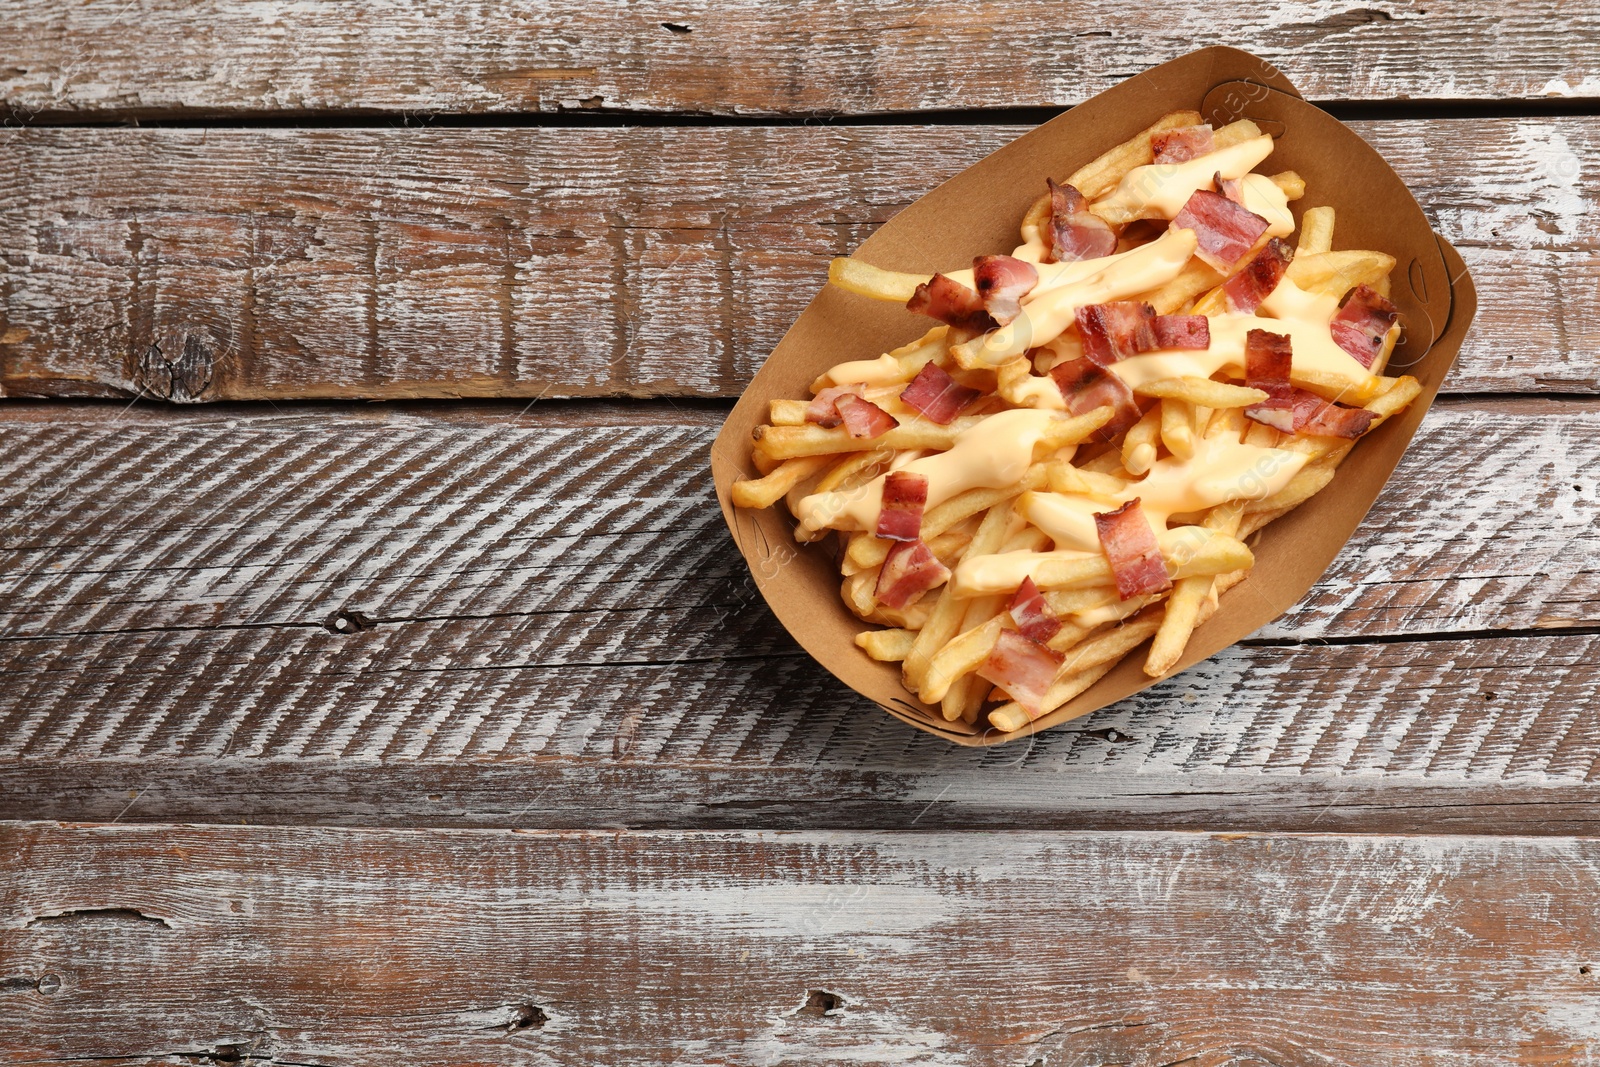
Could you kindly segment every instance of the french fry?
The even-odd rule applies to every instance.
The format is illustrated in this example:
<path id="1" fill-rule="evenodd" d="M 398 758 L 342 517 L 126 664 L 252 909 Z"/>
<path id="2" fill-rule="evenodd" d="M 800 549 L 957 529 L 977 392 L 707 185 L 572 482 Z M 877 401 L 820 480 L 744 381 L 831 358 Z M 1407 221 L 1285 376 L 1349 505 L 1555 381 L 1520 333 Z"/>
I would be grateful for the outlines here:
<path id="1" fill-rule="evenodd" d="M 1192 258 L 1180 273 L 1161 286 L 1130 298 L 1151 304 L 1157 314 L 1168 314 L 1177 312 L 1186 307 L 1197 298 L 1220 284 L 1225 279 L 1222 274 L 1198 258 Z"/>
<path id="2" fill-rule="evenodd" d="M 916 631 L 897 628 L 884 629 L 863 631 L 857 634 L 854 642 L 865 651 L 870 658 L 884 662 L 901 662 L 909 653 L 916 636 Z"/>
<path id="3" fill-rule="evenodd" d="M 1088 555 L 1072 551 L 1037 552 L 1025 562 L 1024 572 L 1041 589 L 1072 589 L 1113 584 L 1115 576 L 1105 555 Z M 1169 575 L 1174 580 L 1196 574 L 1213 574 L 1249 567 L 1254 557 L 1244 544 L 1232 537 L 1212 531 L 1197 530 L 1181 552 L 1163 553 Z M 1010 583 L 1011 573 L 999 574 L 971 566 L 985 554 L 972 550 L 955 571 L 948 588 L 957 596 L 971 596 L 1013 592 L 1016 586 Z"/>
<path id="4" fill-rule="evenodd" d="M 882 449 L 851 454 L 841 460 L 819 480 L 814 489 L 816 493 L 848 490 L 870 481 L 886 471 L 894 455 L 891 450 Z"/>
<path id="5" fill-rule="evenodd" d="M 1175 111 L 1164 116 L 1132 138 L 1107 151 L 1069 176 L 1067 183 L 1077 188 L 1084 197 L 1092 201 L 1117 186 L 1130 170 L 1153 162 L 1152 138 L 1155 134 L 1174 128 L 1201 124 L 1202 118 L 1197 111 Z M 1217 136 L 1223 136 L 1225 131 L 1217 131 Z"/>
<path id="6" fill-rule="evenodd" d="M 925 420 L 904 423 L 874 438 L 854 438 L 843 426 L 826 428 L 813 424 L 797 426 L 757 426 L 753 434 L 757 450 L 776 460 L 882 449 L 930 449 L 945 450 L 951 447 L 959 434 L 977 424 L 979 417 L 956 418 L 950 425 L 941 425 Z"/>
<path id="7" fill-rule="evenodd" d="M 1208 600 L 1215 583 L 1214 576 L 1197 575 L 1179 579 L 1170 593 L 1144 667 L 1145 674 L 1158 678 L 1168 672 L 1181 656 Z M 1203 520 L 1206 528 L 1230 535 L 1237 534 L 1244 515 L 1244 501 L 1233 501 L 1211 509 Z"/>
<path id="8" fill-rule="evenodd" d="M 904 303 L 910 300 L 918 286 L 929 281 L 931 276 L 885 270 L 852 258 L 840 257 L 830 261 L 828 280 L 831 284 L 850 292 L 878 300 Z"/>
<path id="9" fill-rule="evenodd" d="M 1294 201 L 1300 199 L 1304 196 L 1306 186 L 1303 178 L 1296 171 L 1288 170 L 1270 176 L 1270 180 L 1284 193 L 1287 200 Z"/>
<path id="10" fill-rule="evenodd" d="M 1367 250 L 1348 250 L 1344 251 L 1328 251 L 1303 257 L 1297 254 L 1287 267 L 1287 277 L 1305 291 L 1340 297 L 1350 289 L 1361 284 L 1371 285 L 1381 278 L 1388 276 L 1395 266 L 1394 258 L 1384 253 Z"/>
<path id="11" fill-rule="evenodd" d="M 946 643 L 931 658 L 923 677 L 923 683 L 918 695 L 925 703 L 940 703 L 954 680 L 974 671 L 983 664 L 992 651 L 1008 617 L 993 613 L 1003 607 L 1003 597 L 989 597 L 968 601 L 978 615 L 988 614 L 993 617 L 965 629 Z"/>
<path id="12" fill-rule="evenodd" d="M 1175 457 L 1186 460 L 1193 457 L 1195 448 L 1194 421 L 1195 405 L 1173 396 L 1160 401 L 1160 432 L 1162 441 Z"/>
<path id="13" fill-rule="evenodd" d="M 733 482 L 730 493 L 733 504 L 738 507 L 753 508 L 765 508 L 776 502 L 802 481 L 826 466 L 831 458 L 826 456 L 808 456 L 781 462 L 768 473 L 758 479 L 749 479 Z"/>
<path id="14" fill-rule="evenodd" d="M 1260 137 L 1263 132 L 1257 124 L 1248 119 L 1240 119 L 1213 130 L 1213 150 L 1217 150 Z"/>
<path id="15" fill-rule="evenodd" d="M 1262 390 L 1191 376 L 1165 378 L 1141 384 L 1133 390 L 1137 394 L 1150 397 L 1179 399 L 1193 404 L 1214 408 L 1245 407 L 1268 400 L 1268 394 Z"/>
<path id="16" fill-rule="evenodd" d="M 1142 475 L 1148 471 L 1157 458 L 1157 444 L 1160 439 L 1164 416 L 1162 404 L 1158 402 L 1126 431 L 1121 449 L 1122 465 L 1129 472 L 1136 475 Z"/>
<path id="17" fill-rule="evenodd" d="M 1293 262 L 1300 261 L 1305 257 L 1318 255 L 1331 250 L 1335 218 L 1335 209 L 1330 206 L 1321 206 L 1307 209 L 1302 215 L 1300 236 L 1298 240 Z"/>
<path id="18" fill-rule="evenodd" d="M 1317 463 L 1305 465 L 1282 490 L 1262 499 L 1247 502 L 1244 509 L 1247 514 L 1293 508 L 1322 490 L 1333 479 L 1337 465 L 1330 457 Z"/>

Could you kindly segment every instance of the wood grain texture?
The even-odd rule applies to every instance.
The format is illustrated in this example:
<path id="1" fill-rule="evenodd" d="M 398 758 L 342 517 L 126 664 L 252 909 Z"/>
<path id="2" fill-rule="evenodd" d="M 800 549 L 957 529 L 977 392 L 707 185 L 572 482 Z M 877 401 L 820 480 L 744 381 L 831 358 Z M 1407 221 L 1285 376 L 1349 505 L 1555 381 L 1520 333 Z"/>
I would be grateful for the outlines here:
<path id="1" fill-rule="evenodd" d="M 1591 839 L 1148 834 L 507 833 L 95 827 L 0 826 L 0 1040 L 13 1064 L 243 1062 L 292 1065 L 437 1064 L 911 1064 L 1029 1067 L 1046 1064 L 1271 1064 L 1280 1067 L 1592 1064 L 1600 1054 L 1591 900 L 1600 889 L 1600 844 Z"/>
<path id="2" fill-rule="evenodd" d="M 833 3 L 810 0 L 778 10 L 752 3 L 683 2 L 630 5 L 624 13 L 567 0 L 528 0 L 488 6 L 373 0 L 330 6 L 271 0 L 246 5 L 150 0 L 55 6 L 5 0 L 0 21 L 12 30 L 0 71 L 0 99 L 17 112 L 53 118 L 112 118 L 180 114 L 359 112 L 425 116 L 440 112 L 677 111 L 724 115 L 863 114 L 927 110 L 1048 106 L 1074 104 L 1170 58 L 1213 43 L 1242 47 L 1280 65 L 1307 97 L 1323 100 L 1590 98 L 1600 94 L 1591 59 L 1600 34 L 1595 12 L 1545 0 L 1500 7 L 1379 0 L 1359 6 L 1277 0 L 1250 8 L 1250 18 L 1219 18 L 1208 8 L 1097 0 L 1074 6 L 1069 17 L 1044 0 L 1004 0 L 974 19 L 915 0 Z"/>
<path id="3" fill-rule="evenodd" d="M 1589 825 L 1600 739 L 1593 722 L 1600 598 L 1592 475 L 1600 461 L 1600 410 L 1585 402 L 1444 403 L 1430 415 L 1391 486 L 1324 582 L 1270 630 L 1139 697 L 1031 744 L 972 754 L 911 732 L 837 685 L 791 643 L 754 592 L 712 501 L 705 455 L 718 412 L 692 412 L 639 427 L 622 407 L 600 416 L 572 406 L 501 407 L 471 420 L 428 410 L 269 415 L 23 406 L 0 425 L 0 816 L 35 817 L 443 818 L 477 825 L 530 819 L 546 825 L 739 825 L 759 812 L 770 824 L 1073 825 L 1112 819 L 1243 825 L 1493 824 L 1540 831 Z M 1398 816 L 1382 794 L 1432 784 L 1448 792 Z M 420 767 L 414 778 L 361 777 L 371 764 Z M 413 782 L 384 801 L 371 789 L 378 781 Z M 1525 808 L 1536 795 L 1578 807 Z M 483 765 L 452 778 L 434 765 Z"/>
<path id="4" fill-rule="evenodd" d="M 843 128 L 462 129 L 414 130 L 22 129 L 6 136 L 0 155 L 0 395 L 144 397 L 179 401 L 314 397 L 736 395 L 825 278 L 826 259 L 848 251 L 908 202 L 1018 134 L 1020 127 L 888 127 Z M 1586 161 L 1600 156 L 1600 119 L 1580 118 L 1360 122 L 1355 125 L 1396 167 L 1476 274 L 1483 307 L 1446 391 L 1598 391 L 1596 319 L 1586 311 L 1600 292 L 1600 177 Z"/>

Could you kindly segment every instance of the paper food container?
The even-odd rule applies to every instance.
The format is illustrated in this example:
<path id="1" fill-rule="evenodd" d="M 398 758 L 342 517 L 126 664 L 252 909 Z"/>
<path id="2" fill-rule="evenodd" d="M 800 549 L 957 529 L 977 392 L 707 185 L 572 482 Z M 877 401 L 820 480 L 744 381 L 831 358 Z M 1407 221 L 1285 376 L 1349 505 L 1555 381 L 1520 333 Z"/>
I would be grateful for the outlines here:
<path id="1" fill-rule="evenodd" d="M 1247 579 L 1223 596 L 1215 616 L 1195 630 L 1173 674 L 1238 641 L 1288 610 L 1318 580 L 1356 528 L 1394 470 L 1458 353 L 1476 309 L 1475 290 L 1456 250 L 1436 234 L 1400 178 L 1357 133 L 1300 97 L 1287 79 L 1267 61 L 1235 49 L 1213 46 L 1153 68 L 1034 129 L 933 190 L 890 220 L 856 250 L 856 257 L 883 268 L 922 273 L 966 267 L 977 254 L 1009 252 L 1018 241 L 1017 225 L 1050 176 L 1058 179 L 1177 108 L 1197 109 L 1213 126 L 1248 117 L 1278 139 L 1261 172 L 1295 169 L 1307 181 L 1307 196 L 1292 205 L 1297 219 L 1306 207 L 1328 204 L 1336 208 L 1335 247 L 1381 249 L 1397 258 L 1391 297 L 1401 314 L 1404 332 L 1388 366 L 1421 380 L 1422 394 L 1408 409 L 1363 437 L 1326 490 L 1266 529 L 1254 544 L 1255 564 Z M 856 634 L 872 625 L 855 618 L 841 601 L 836 538 L 801 546 L 792 538 L 793 520 L 784 507 L 735 511 L 730 502 L 730 483 L 754 475 L 751 431 L 766 419 L 769 399 L 809 397 L 808 383 L 834 363 L 875 357 L 924 333 L 929 320 L 898 307 L 824 286 L 778 345 L 734 408 L 712 448 L 712 470 L 723 513 L 760 591 L 792 636 L 836 677 L 895 717 L 959 744 L 986 745 L 1012 740 L 1100 709 L 1155 683 L 1143 673 L 1144 648 L 1138 649 L 1078 698 L 1016 732 L 944 720 L 938 708 L 922 704 L 901 685 L 899 664 L 875 662 L 853 643 Z"/>

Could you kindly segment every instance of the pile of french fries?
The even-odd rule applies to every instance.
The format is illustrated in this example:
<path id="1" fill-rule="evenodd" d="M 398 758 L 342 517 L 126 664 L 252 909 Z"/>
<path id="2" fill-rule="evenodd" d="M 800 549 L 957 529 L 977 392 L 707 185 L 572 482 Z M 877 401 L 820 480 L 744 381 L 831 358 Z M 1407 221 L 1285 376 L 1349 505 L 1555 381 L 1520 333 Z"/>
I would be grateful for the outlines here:
<path id="1" fill-rule="evenodd" d="M 1211 378 L 1168 378 L 1135 389 L 1144 415 L 1115 440 L 1091 440 L 1112 409 L 1059 417 L 1039 438 L 1024 474 L 1012 484 L 971 488 L 926 509 L 920 539 L 953 572 L 963 560 L 1000 553 L 1051 550 L 1051 538 L 1026 520 L 1018 499 L 1029 493 L 1075 493 L 1112 499 L 1165 457 L 1188 458 L 1205 439 L 1217 437 L 1305 454 L 1305 463 L 1283 489 L 1261 498 L 1242 495 L 1204 511 L 1173 516 L 1172 525 L 1193 527 L 1192 551 L 1167 555 L 1169 591 L 1120 600 L 1109 562 L 1093 558 L 1062 561 L 1036 573 L 1037 587 L 1060 627 L 1045 644 L 1061 661 L 1044 699 L 1026 708 L 981 673 L 1004 631 L 1016 628 L 1010 593 L 965 594 L 950 581 L 895 609 L 875 600 L 879 572 L 894 543 L 859 529 L 838 529 L 843 600 L 857 617 L 873 625 L 856 642 L 874 660 L 900 662 L 906 689 L 945 717 L 1013 732 L 1071 701 L 1147 641 L 1144 671 L 1157 678 L 1178 663 L 1193 631 L 1217 610 L 1219 596 L 1246 577 L 1254 559 L 1247 543 L 1263 528 L 1323 490 L 1355 441 L 1282 432 L 1244 416 L 1244 408 L 1265 395 L 1242 384 L 1240 375 L 1221 372 Z M 753 459 L 759 475 L 733 485 L 734 504 L 761 509 L 785 499 L 793 513 L 806 495 L 859 488 L 911 458 L 949 449 L 982 418 L 1027 404 L 1015 387 L 1035 371 L 1033 353 L 997 367 L 976 365 L 953 350 L 972 338 L 941 324 L 885 357 L 898 365 L 895 382 L 874 384 L 862 395 L 888 405 L 930 360 L 982 396 L 947 426 L 894 409 L 900 424 L 876 437 L 852 437 L 847 428 L 806 422 L 807 400 L 772 400 L 769 423 L 755 431 Z M 1394 258 L 1374 250 L 1333 250 L 1335 215 L 1331 206 L 1305 209 L 1287 276 L 1303 290 L 1338 297 L 1363 284 L 1387 296 Z M 1152 163 L 1154 134 L 1203 121 L 1196 112 L 1174 112 L 1065 179 L 1086 197 L 1090 210 L 1118 227 L 1128 223 L 1108 196 L 1133 168 Z M 1374 413 L 1374 425 L 1404 410 L 1421 391 L 1416 379 L 1383 375 L 1400 327 L 1396 323 L 1371 367 L 1372 381 L 1359 389 L 1308 382 L 1305 388 Z M 1225 275 L 1196 257 L 1171 281 L 1138 297 L 1160 313 L 1219 314 Z M 851 258 L 833 263 L 829 280 L 846 290 L 880 300 L 906 302 L 930 276 L 884 271 Z M 1217 148 L 1262 134 L 1247 119 L 1215 130 Z M 1022 221 L 1024 241 L 1036 234 L 1051 210 L 1045 196 Z M 1292 201 L 1305 195 L 1304 182 L 1291 171 L 1270 176 Z M 1158 236 L 1129 225 L 1120 237 L 1119 252 Z M 798 528 L 802 540 L 827 533 Z"/>

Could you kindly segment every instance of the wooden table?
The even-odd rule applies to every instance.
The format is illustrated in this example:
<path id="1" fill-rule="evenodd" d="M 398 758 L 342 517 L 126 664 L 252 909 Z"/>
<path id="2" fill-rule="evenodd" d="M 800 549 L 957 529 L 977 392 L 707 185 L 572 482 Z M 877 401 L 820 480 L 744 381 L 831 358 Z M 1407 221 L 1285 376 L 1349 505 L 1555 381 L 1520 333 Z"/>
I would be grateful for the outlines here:
<path id="1" fill-rule="evenodd" d="M 0 0 L 0 86 L 12 115 L 0 135 L 0 390 L 0 527 L 0 819 L 0 1059 L 7 1063 L 542 1064 L 1579 1064 L 1600 1060 L 1600 535 L 1600 255 L 1600 14 L 1594 5 L 1284 2 L 1232 12 L 1201 4 L 840 2 L 604 6 L 552 0 L 469 4 Z M 706 447 L 737 392 L 840 255 L 910 200 L 1038 121 L 1158 61 L 1215 42 L 1264 54 L 1390 158 L 1475 274 L 1483 308 L 1466 350 L 1395 479 L 1323 583 L 1274 626 L 1140 697 L 1016 747 L 969 751 L 914 733 L 843 689 L 800 652 L 755 595 L 711 497 Z"/>

